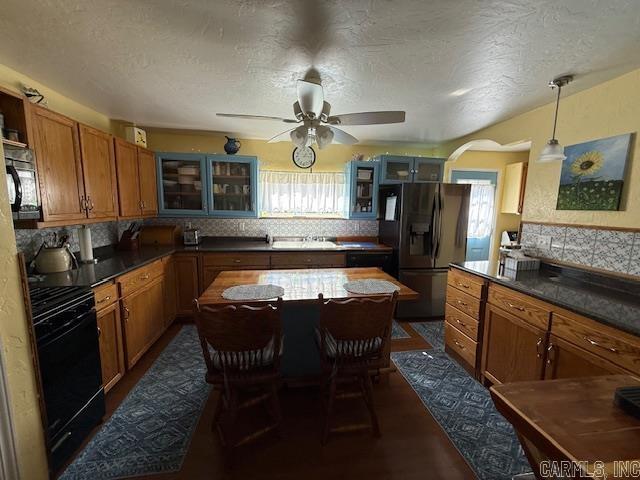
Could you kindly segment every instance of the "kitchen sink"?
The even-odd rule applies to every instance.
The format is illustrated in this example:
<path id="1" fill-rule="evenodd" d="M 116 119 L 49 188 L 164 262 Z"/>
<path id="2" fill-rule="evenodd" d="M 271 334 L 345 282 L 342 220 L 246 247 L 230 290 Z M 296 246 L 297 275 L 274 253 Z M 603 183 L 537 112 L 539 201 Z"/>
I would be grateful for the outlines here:
<path id="1" fill-rule="evenodd" d="M 328 241 L 292 241 L 285 240 L 281 241 L 274 241 L 272 247 L 274 249 L 298 249 L 302 250 L 315 249 L 315 250 L 322 249 L 334 249 L 338 247 L 334 242 Z"/>

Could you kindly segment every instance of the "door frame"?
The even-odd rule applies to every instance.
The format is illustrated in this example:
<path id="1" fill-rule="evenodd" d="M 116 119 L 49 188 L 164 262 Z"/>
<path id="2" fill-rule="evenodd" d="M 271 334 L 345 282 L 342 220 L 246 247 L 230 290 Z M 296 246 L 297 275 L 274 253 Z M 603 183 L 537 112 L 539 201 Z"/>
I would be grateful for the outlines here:
<path id="1" fill-rule="evenodd" d="M 453 175 L 453 172 L 477 172 L 496 173 L 496 182 L 494 194 L 494 209 L 492 223 L 492 233 L 489 248 L 489 262 L 495 247 L 495 243 L 498 236 L 497 233 L 498 198 L 498 187 L 502 179 L 502 171 L 499 169 L 475 168 L 457 168 L 453 167 L 449 169 L 446 180 L 451 183 L 451 179 Z"/>

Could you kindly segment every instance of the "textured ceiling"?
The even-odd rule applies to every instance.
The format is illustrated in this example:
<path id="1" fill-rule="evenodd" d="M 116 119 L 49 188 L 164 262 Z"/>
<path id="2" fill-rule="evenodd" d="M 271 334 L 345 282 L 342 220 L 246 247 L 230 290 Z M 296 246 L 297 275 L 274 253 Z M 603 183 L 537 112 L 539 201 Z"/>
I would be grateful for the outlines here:
<path id="1" fill-rule="evenodd" d="M 554 99 L 546 84 L 555 75 L 571 72 L 579 78 L 566 89 L 567 93 L 591 86 L 640 66 L 640 11 L 638 0 L 417 0 L 413 1 L 223 0 L 3 0 L 0 21 L 0 62 L 7 65 L 111 117 L 134 121 L 141 125 L 224 131 L 251 138 L 267 138 L 286 129 L 286 124 L 216 118 L 216 112 L 290 116 L 295 94 L 295 82 L 312 66 L 319 70 L 333 114 L 382 109 L 407 110 L 407 123 L 398 125 L 344 127 L 362 141 L 434 142 L 456 138 Z"/>

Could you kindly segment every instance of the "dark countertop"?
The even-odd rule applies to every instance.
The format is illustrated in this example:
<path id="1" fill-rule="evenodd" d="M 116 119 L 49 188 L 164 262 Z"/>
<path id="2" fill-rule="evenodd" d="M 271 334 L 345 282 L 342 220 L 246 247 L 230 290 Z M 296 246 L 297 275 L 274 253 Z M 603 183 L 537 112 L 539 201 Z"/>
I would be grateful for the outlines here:
<path id="1" fill-rule="evenodd" d="M 144 246 L 136 251 L 117 251 L 112 246 L 94 249 L 94 255 L 99 261 L 95 264 L 85 264 L 76 269 L 60 273 L 30 276 L 30 285 L 43 287 L 52 286 L 85 286 L 94 287 L 130 271 L 143 266 L 163 257 L 174 253 L 185 252 L 193 253 L 198 252 L 300 252 L 308 253 L 328 252 L 392 252 L 391 248 L 386 246 L 369 242 L 337 242 L 340 248 L 330 249 L 273 249 L 265 240 L 229 238 L 209 238 L 205 237 L 199 246 Z"/>
<path id="2" fill-rule="evenodd" d="M 640 337 L 640 282 L 610 276 L 567 267 L 543 263 L 539 271 L 521 272 L 514 278 L 498 274 L 498 268 L 496 263 L 486 261 L 482 262 L 464 262 L 451 264 L 452 267 L 481 276 L 491 281 L 598 321 Z"/>
<path id="3" fill-rule="evenodd" d="M 339 246 L 336 248 L 326 249 L 274 248 L 262 238 L 222 237 L 204 237 L 199 246 L 182 246 L 178 247 L 181 251 L 196 252 L 273 252 L 338 252 L 338 253 L 360 251 L 391 252 L 392 248 L 385 245 L 371 242 L 343 241 L 337 241 L 330 239 Z"/>

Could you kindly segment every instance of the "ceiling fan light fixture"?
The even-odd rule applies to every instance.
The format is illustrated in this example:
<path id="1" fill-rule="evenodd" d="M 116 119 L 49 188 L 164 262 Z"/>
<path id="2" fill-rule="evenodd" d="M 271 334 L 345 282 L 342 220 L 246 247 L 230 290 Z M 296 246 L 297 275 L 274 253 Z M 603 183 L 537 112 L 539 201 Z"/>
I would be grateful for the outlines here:
<path id="1" fill-rule="evenodd" d="M 334 132 L 329 127 L 325 126 L 320 126 L 316 128 L 316 140 L 319 148 L 322 149 L 328 145 L 332 143 L 334 136 Z"/>
<path id="2" fill-rule="evenodd" d="M 573 75 L 564 75 L 566 76 L 557 77 L 549 83 L 549 87 L 558 89 L 557 94 L 552 137 L 546 144 L 538 158 L 538 163 L 548 163 L 566 159 L 564 152 L 564 148 L 559 143 L 556 137 L 556 130 L 561 89 L 573 80 Z"/>
<path id="3" fill-rule="evenodd" d="M 291 131 L 290 136 L 291 140 L 293 144 L 300 148 L 304 148 L 307 144 L 309 138 L 307 126 L 302 125 L 302 126 L 296 128 Z"/>

